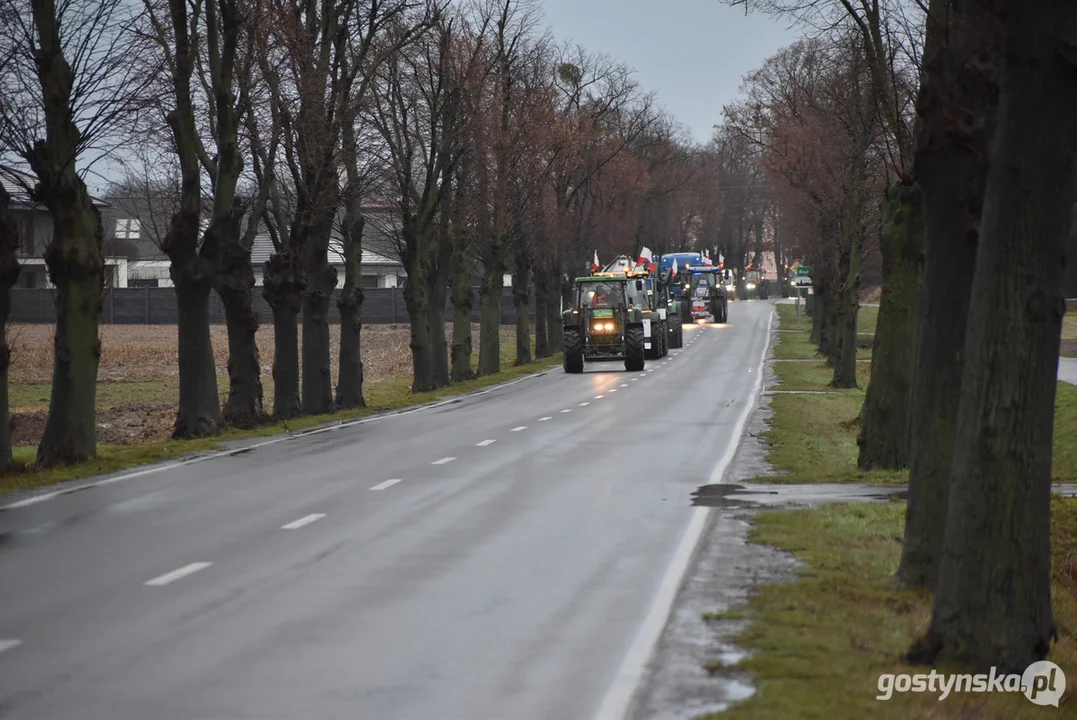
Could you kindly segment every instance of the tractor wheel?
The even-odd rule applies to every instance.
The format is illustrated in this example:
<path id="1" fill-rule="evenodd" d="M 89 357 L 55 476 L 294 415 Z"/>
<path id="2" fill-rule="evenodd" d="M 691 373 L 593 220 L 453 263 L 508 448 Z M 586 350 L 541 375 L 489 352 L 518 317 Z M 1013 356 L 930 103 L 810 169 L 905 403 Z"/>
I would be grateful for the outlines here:
<path id="1" fill-rule="evenodd" d="M 582 373 L 584 369 L 584 343 L 583 338 L 579 330 L 573 329 L 566 329 L 563 333 L 563 345 L 564 349 L 563 358 L 563 366 L 566 373 Z"/>
<path id="2" fill-rule="evenodd" d="M 669 345 L 670 349 L 678 349 L 682 347 L 683 326 L 681 326 L 679 322 L 672 326 Z"/>
<path id="3" fill-rule="evenodd" d="M 644 349 L 644 336 L 642 327 L 631 327 L 626 330 L 625 337 L 625 368 L 629 371 L 639 371 L 643 370 L 645 366 Z"/>
<path id="4" fill-rule="evenodd" d="M 719 303 L 720 318 L 719 322 L 725 324 L 728 320 L 728 306 L 726 302 L 723 301 Z"/>
<path id="5" fill-rule="evenodd" d="M 676 340 L 676 347 L 680 349 L 684 347 L 683 326 L 677 327 Z"/>
<path id="6" fill-rule="evenodd" d="M 669 328 L 668 323 L 664 322 L 663 325 L 663 331 L 661 335 L 661 340 L 662 344 L 661 353 L 663 357 L 669 355 Z"/>

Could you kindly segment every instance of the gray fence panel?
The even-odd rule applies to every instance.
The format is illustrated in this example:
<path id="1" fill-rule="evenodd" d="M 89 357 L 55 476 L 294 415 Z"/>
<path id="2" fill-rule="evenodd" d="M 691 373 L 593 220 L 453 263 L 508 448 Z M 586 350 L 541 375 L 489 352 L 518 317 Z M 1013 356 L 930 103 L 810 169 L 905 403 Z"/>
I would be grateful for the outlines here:
<path id="1" fill-rule="evenodd" d="M 120 324 L 175 324 L 179 321 L 177 301 L 174 288 L 108 288 L 102 296 L 101 322 Z M 16 288 L 11 291 L 11 306 L 10 323 L 50 324 L 55 322 L 53 289 Z M 373 288 L 366 290 L 362 311 L 363 322 L 369 324 L 407 324 L 408 316 L 401 288 Z M 261 293 L 261 288 L 255 288 L 253 302 L 261 325 L 272 325 L 273 318 L 271 309 Z M 515 324 L 516 312 L 510 288 L 505 288 L 501 300 L 501 324 Z M 214 292 L 209 308 L 211 322 L 219 324 L 226 322 L 224 308 Z M 471 315 L 474 323 L 481 320 L 481 299 L 477 288 L 474 294 Z M 329 321 L 332 325 L 339 323 L 338 294 L 334 293 L 330 306 Z M 451 301 L 446 302 L 446 320 L 450 322 L 454 314 Z M 529 301 L 529 315 L 534 320 L 534 298 Z"/>

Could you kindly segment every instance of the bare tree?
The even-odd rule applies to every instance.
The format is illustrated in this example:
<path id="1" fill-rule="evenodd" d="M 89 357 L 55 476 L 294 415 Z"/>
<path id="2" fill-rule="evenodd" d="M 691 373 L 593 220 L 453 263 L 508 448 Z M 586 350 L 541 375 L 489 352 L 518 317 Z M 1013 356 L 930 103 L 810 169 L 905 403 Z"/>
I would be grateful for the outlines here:
<path id="1" fill-rule="evenodd" d="M 935 585 L 946 520 L 969 305 L 999 87 L 998 71 L 1001 25 L 992 0 L 933 0 L 930 6 L 920 91 L 917 103 L 920 125 L 916 161 L 924 194 L 926 234 L 925 275 L 911 406 L 909 493 L 904 546 L 896 581 L 904 587 L 931 587 Z"/>
<path id="2" fill-rule="evenodd" d="M 913 661 L 956 661 L 982 669 L 997 667 L 1000 673 L 1021 673 L 1031 663 L 1045 659 L 1059 635 L 1052 608 L 1051 506 L 1052 448 L 1060 335 L 1065 307 L 1063 290 L 1065 247 L 1071 224 L 1077 168 L 1077 65 L 1072 38 L 1077 37 L 1077 4 L 1062 0 L 1000 0 L 992 20 L 1004 24 L 999 105 L 987 179 L 964 351 L 965 357 L 954 446 L 950 501 L 930 627 L 925 641 L 911 653 Z"/>
<path id="3" fill-rule="evenodd" d="M 7 340 L 7 322 L 11 305 L 11 289 L 17 281 L 21 268 L 16 255 L 22 247 L 22 238 L 16 223 L 9 213 L 9 205 L 11 198 L 4 184 L 4 174 L 0 171 L 0 473 L 11 469 L 16 466 L 13 458 L 9 396 L 9 374 L 11 353 Z"/>
<path id="4" fill-rule="evenodd" d="M 96 380 L 101 348 L 97 332 L 104 278 L 101 217 L 78 170 L 79 162 L 108 153 L 119 141 L 121 125 L 130 121 L 141 86 L 134 72 L 131 5 L 123 0 L 72 0 L 58 4 L 53 0 L 1 0 L 0 15 L 0 162 L 23 162 L 33 170 L 37 183 L 25 189 L 52 214 L 54 231 L 45 254 L 50 279 L 55 286 L 57 315 L 54 369 L 49 414 L 36 461 L 40 467 L 79 462 L 96 456 Z"/>
<path id="5" fill-rule="evenodd" d="M 344 211 L 341 226 L 341 254 L 344 259 L 345 276 L 338 303 L 341 316 L 341 337 L 336 404 L 339 408 L 364 407 L 361 349 L 361 310 L 363 291 L 361 283 L 362 241 L 365 219 L 362 213 L 362 201 L 384 182 L 373 149 L 378 133 L 367 123 L 361 123 L 361 109 L 371 102 L 370 89 L 382 64 L 389 58 L 420 38 L 430 29 L 440 10 L 437 3 L 411 0 L 369 0 L 356 14 L 347 48 L 340 51 L 341 63 L 341 159 L 346 176 L 343 198 Z"/>

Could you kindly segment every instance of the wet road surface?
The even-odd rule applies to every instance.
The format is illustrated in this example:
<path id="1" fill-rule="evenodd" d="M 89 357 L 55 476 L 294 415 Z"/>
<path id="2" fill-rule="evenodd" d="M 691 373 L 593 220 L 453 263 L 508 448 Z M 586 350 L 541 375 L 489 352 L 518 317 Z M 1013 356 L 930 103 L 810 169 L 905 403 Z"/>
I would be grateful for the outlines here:
<path id="1" fill-rule="evenodd" d="M 0 511 L 0 719 L 273 720 L 281 719 L 476 720 L 615 717 L 622 711 L 666 618 L 660 606 L 671 601 L 707 511 L 692 504 L 692 491 L 716 480 L 715 469 L 729 454 L 755 392 L 773 315 L 771 302 L 734 303 L 728 325 L 686 327 L 686 347 L 631 374 L 619 363 L 589 363 L 585 375 L 566 375 L 559 369 L 453 403 L 266 445 Z"/>

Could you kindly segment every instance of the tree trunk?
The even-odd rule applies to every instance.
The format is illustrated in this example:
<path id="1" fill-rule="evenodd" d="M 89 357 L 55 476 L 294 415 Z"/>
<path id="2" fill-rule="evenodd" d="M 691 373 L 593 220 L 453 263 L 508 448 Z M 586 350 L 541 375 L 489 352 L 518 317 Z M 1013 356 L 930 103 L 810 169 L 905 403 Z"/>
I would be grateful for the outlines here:
<path id="1" fill-rule="evenodd" d="M 37 141 L 28 160 L 39 181 L 38 194 L 52 216 L 55 232 L 44 257 L 50 279 L 55 286 L 56 330 L 54 345 L 54 368 L 48 417 L 37 455 L 37 466 L 46 467 L 83 461 L 96 457 L 96 382 L 101 349 L 98 330 L 104 275 L 103 270 L 101 217 L 75 167 L 82 135 L 74 120 L 72 90 L 77 87 L 75 74 L 64 53 L 55 6 L 53 2 L 32 2 L 31 8 L 38 41 L 34 59 L 43 96 L 44 139 Z"/>
<path id="2" fill-rule="evenodd" d="M 345 281 L 337 302 L 340 315 L 340 325 L 339 374 L 336 393 L 336 407 L 343 409 L 366 407 L 363 392 L 363 365 L 361 357 L 361 308 L 364 298 L 364 292 L 361 281 L 362 239 L 366 220 L 359 211 L 357 199 L 350 199 L 346 208 L 346 215 L 344 223 L 343 252 L 345 267 Z"/>
<path id="3" fill-rule="evenodd" d="M 844 278 L 839 288 L 838 297 L 839 314 L 837 330 L 840 336 L 839 351 L 830 385 L 835 388 L 857 388 L 857 322 L 859 307 L 859 296 L 861 253 L 861 244 L 860 232 L 857 221 L 856 227 L 847 228 L 848 239 L 844 240 L 841 260 Z"/>
<path id="4" fill-rule="evenodd" d="M 549 315 L 548 310 L 550 291 L 549 293 L 550 284 L 548 272 L 543 268 L 536 266 L 534 270 L 534 276 L 536 303 L 535 321 L 536 325 L 535 334 L 536 340 L 535 359 L 540 359 L 552 356 L 549 343 L 548 325 Z"/>
<path id="5" fill-rule="evenodd" d="M 421 270 L 410 269 L 408 281 L 403 294 L 409 317 L 413 371 L 412 393 L 426 392 L 435 389 L 433 375 L 433 362 L 431 347 L 429 325 L 430 315 L 428 311 L 429 305 L 428 289 Z"/>
<path id="6" fill-rule="evenodd" d="M 329 265 L 327 256 L 331 223 L 324 219 L 312 229 L 306 241 L 306 261 L 305 266 L 307 285 L 303 298 L 302 343 L 302 412 L 307 415 L 318 415 L 329 414 L 334 411 L 333 382 L 331 366 L 329 315 L 333 292 L 337 285 L 337 270 Z"/>
<path id="7" fill-rule="evenodd" d="M 931 624 L 926 640 L 910 654 L 913 660 L 957 661 L 978 668 L 998 667 L 1001 672 L 1020 673 L 1031 663 L 1045 658 L 1058 632 L 1052 615 L 1051 592 L 1050 500 L 1055 399 L 1061 326 L 1065 308 L 1062 285 L 1074 192 L 1077 139 L 1077 72 L 1071 40 L 1077 33 L 1077 6 L 1067 0 L 1011 0 L 1002 4 L 1007 31 L 997 129 L 992 149 L 970 307 L 948 513 Z"/>
<path id="8" fill-rule="evenodd" d="M 451 296 L 454 313 L 453 322 L 453 335 L 451 363 L 451 381 L 456 382 L 468 380 L 476 377 L 472 367 L 472 331 L 471 314 L 473 298 L 470 274 L 467 269 L 465 250 L 457 244 L 453 249 L 450 272 L 451 280 Z"/>
<path id="9" fill-rule="evenodd" d="M 9 374 L 11 354 L 7 339 L 6 328 L 11 306 L 11 289 L 17 282 L 21 269 L 17 256 L 22 247 L 22 240 L 16 224 L 8 211 L 10 196 L 0 183 L 0 472 L 8 471 L 15 467 L 13 456 L 9 394 Z"/>
<path id="10" fill-rule="evenodd" d="M 514 267 L 513 282 L 513 299 L 516 312 L 516 366 L 532 363 L 530 329 L 529 300 L 530 259 L 527 252 L 516 252 Z"/>
<path id="11" fill-rule="evenodd" d="M 237 215 L 224 242 L 222 264 L 216 279 L 217 292 L 225 309 L 229 351 L 228 369 L 229 377 L 229 396 L 222 410 L 222 418 L 232 426 L 246 428 L 253 427 L 263 416 L 263 389 L 260 377 L 261 368 L 256 336 L 259 325 L 258 317 L 253 305 L 253 291 L 255 280 L 251 263 L 251 247 L 245 244 L 245 238 L 240 234 Z"/>
<path id="12" fill-rule="evenodd" d="M 857 442 L 859 447 L 858 466 L 863 470 L 905 468 L 908 462 L 908 441 L 910 396 L 916 353 L 917 314 L 922 287 L 923 212 L 919 185 L 897 183 L 889 188 L 883 204 L 883 226 L 881 242 L 883 285 L 872 354 L 871 374 L 861 413 L 861 427 Z"/>
<path id="13" fill-rule="evenodd" d="M 190 438 L 211 435 L 219 431 L 222 418 L 216 368 L 209 323 L 209 303 L 212 281 L 203 271 L 188 271 L 174 277 L 178 305 L 179 369 L 180 387 L 178 412 L 172 438 Z"/>
<path id="14" fill-rule="evenodd" d="M 278 420 L 294 419 L 301 414 L 298 320 L 304 283 L 295 255 L 288 251 L 273 254 L 263 267 L 263 295 L 272 309 L 274 320 L 274 360 L 272 370 L 274 385 L 273 417 Z"/>
<path id="15" fill-rule="evenodd" d="M 935 588 L 940 550 L 945 528 L 968 315 L 987 168 L 998 93 L 997 60 L 997 22 L 983 4 L 992 0 L 954 1 L 949 28 L 929 20 L 922 81 L 917 104 L 920 126 L 915 164 L 923 194 L 925 232 L 925 270 L 909 416 L 909 484 L 903 552 L 895 580 L 901 588 Z M 942 17 L 946 0 L 935 0 L 930 17 Z"/>
<path id="16" fill-rule="evenodd" d="M 506 267 L 503 255 L 503 244 L 499 242 L 486 249 L 484 260 L 484 276 L 480 299 L 481 305 L 480 328 L 479 376 L 500 373 L 500 337 L 501 299 L 503 292 Z"/>

